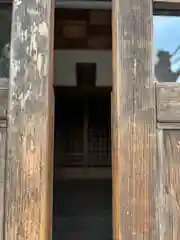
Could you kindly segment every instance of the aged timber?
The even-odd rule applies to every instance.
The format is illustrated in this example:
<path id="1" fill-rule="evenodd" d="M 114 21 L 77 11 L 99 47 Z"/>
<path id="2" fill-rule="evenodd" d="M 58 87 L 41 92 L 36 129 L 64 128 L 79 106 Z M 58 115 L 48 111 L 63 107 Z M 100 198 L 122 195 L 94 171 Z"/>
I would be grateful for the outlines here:
<path id="1" fill-rule="evenodd" d="M 158 125 L 158 171 L 159 184 L 158 201 L 158 216 L 160 227 L 160 239 L 167 240 L 171 239 L 172 240 L 178 240 L 180 232 L 179 226 L 180 222 L 180 189 L 179 185 L 180 175 L 180 145 L 179 141 L 180 135 L 180 128 L 179 123 L 175 124 L 167 123 L 159 124 Z"/>
<path id="2" fill-rule="evenodd" d="M 5 176 L 5 160 L 6 156 L 5 152 L 6 148 L 6 121 L 4 120 L 0 120 L 0 239 L 3 240 L 4 228 L 4 188 L 5 180 L 4 182 Z"/>
<path id="3" fill-rule="evenodd" d="M 113 158 L 114 166 L 113 170 L 114 200 L 114 204 L 116 204 L 116 208 L 114 208 L 114 220 L 115 234 L 114 239 L 121 240 L 128 240 L 133 239 L 144 240 L 157 239 L 154 233 L 155 209 L 153 198 L 154 194 L 153 167 L 156 160 L 155 109 L 155 93 L 152 78 L 152 44 L 153 40 L 152 35 L 152 0 L 146 0 L 142 1 L 136 0 L 133 1 L 129 0 L 114 0 L 113 5 L 113 75 L 113 93 L 114 131 L 114 142 Z"/>
<path id="4" fill-rule="evenodd" d="M 156 94 L 157 104 L 156 102 L 157 108 L 157 120 L 160 122 L 180 122 L 180 90 L 179 83 L 163 83 L 159 84 L 159 82 L 156 86 Z"/>
<path id="5" fill-rule="evenodd" d="M 8 93 L 8 79 L 4 78 L 0 78 L 0 240 L 3 240 L 4 228 L 4 193 L 5 175 L 5 171 L 6 151 L 6 136 L 7 128 L 6 130 L 7 124 L 7 113 Z"/>
<path id="6" fill-rule="evenodd" d="M 5 216 L 5 240 L 14 240 L 27 239 L 29 240 L 50 239 L 50 221 L 51 215 L 50 188 L 52 169 L 52 136 L 53 94 L 52 60 L 53 46 L 53 27 L 54 9 L 53 0 L 14 0 L 13 5 L 12 25 L 11 46 L 10 75 L 9 103 L 8 110 L 8 148 L 7 153 L 6 176 Z"/>

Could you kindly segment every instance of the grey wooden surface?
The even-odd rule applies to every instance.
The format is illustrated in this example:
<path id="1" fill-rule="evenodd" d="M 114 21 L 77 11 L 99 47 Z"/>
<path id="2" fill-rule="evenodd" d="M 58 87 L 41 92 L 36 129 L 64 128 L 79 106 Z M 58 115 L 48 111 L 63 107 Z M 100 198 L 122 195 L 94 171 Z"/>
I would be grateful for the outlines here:
<path id="1" fill-rule="evenodd" d="M 161 122 L 180 122 L 180 83 L 163 83 L 159 84 L 156 84 L 156 96 L 157 114 L 157 120 Z"/>
<path id="2" fill-rule="evenodd" d="M 156 160 L 156 134 L 155 130 L 156 126 L 155 95 L 155 88 L 152 79 L 152 45 L 153 41 L 152 32 L 152 18 L 153 12 L 152 0 L 146 0 L 142 1 L 136 0 L 113 1 L 112 23 L 113 45 L 113 94 L 112 98 L 113 124 L 113 139 L 114 143 L 113 156 L 113 180 L 114 190 L 113 194 L 117 197 L 114 208 L 114 227 L 116 230 L 114 234 L 114 239 L 121 240 L 134 239 L 143 240 L 156 239 L 155 221 L 154 180 L 153 174 L 154 170 L 154 164 Z"/>
<path id="3" fill-rule="evenodd" d="M 158 204 L 158 216 L 160 228 L 160 235 L 161 239 L 166 240 L 178 240 L 180 235 L 180 227 L 179 229 L 180 221 L 180 184 L 179 186 L 180 178 L 180 130 L 170 129 L 159 129 L 158 134 L 158 167 L 157 169 L 158 173 L 157 184 L 159 181 Z"/>

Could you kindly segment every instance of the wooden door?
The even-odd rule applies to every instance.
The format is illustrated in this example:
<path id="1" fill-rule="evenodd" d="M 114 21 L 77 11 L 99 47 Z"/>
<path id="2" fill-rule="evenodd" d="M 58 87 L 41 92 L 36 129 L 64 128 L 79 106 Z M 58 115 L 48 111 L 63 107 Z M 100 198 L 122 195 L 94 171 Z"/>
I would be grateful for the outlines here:
<path id="1" fill-rule="evenodd" d="M 180 221 L 180 184 L 179 186 L 180 178 L 180 125 L 178 117 L 180 96 L 180 86 L 168 84 L 157 84 L 157 105 L 158 109 L 157 114 L 158 120 L 160 120 L 157 125 L 157 142 L 158 146 L 157 167 L 157 176 L 156 180 L 157 192 L 156 198 L 157 208 L 157 214 L 159 217 L 160 233 L 161 239 L 166 240 L 170 239 L 175 240 L 179 240 L 180 231 L 179 227 Z M 169 115 L 171 111 L 172 115 Z"/>

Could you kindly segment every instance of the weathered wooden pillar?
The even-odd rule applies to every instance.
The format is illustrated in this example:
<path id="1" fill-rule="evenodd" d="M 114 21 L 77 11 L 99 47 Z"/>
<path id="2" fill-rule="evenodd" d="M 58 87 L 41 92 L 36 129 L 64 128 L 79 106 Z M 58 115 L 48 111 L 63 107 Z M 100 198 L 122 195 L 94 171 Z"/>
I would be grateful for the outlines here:
<path id="1" fill-rule="evenodd" d="M 114 210 L 114 239 L 118 240 L 132 240 L 130 239 L 145 240 L 155 239 L 153 233 L 154 223 L 154 205 L 153 201 L 154 197 L 153 180 L 153 165 L 156 160 L 155 114 L 155 105 L 154 88 L 152 76 L 152 0 L 146 0 L 142 1 L 136 0 L 113 0 L 113 7 L 112 19 L 113 35 L 113 116 L 113 182 Z"/>
<path id="2" fill-rule="evenodd" d="M 53 73 L 52 69 L 53 61 L 53 42 L 54 0 L 13 0 L 12 26 L 11 45 L 10 78 L 9 95 L 8 120 L 8 142 L 6 172 L 5 216 L 5 240 L 18 240 L 22 239 L 31 240 L 40 240 L 50 239 L 51 221 L 51 195 L 52 171 L 53 115 Z"/>

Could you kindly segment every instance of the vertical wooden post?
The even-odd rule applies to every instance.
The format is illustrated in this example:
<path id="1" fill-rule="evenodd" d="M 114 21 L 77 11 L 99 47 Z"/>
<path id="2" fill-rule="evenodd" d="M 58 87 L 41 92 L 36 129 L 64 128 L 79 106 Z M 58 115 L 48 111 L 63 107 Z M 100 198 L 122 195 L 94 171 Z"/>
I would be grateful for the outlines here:
<path id="1" fill-rule="evenodd" d="M 146 0 L 142 1 L 136 0 L 113 0 L 112 22 L 113 40 L 113 128 L 113 137 L 114 147 L 113 154 L 114 216 L 114 239 L 119 240 L 141 239 L 145 240 L 154 239 L 153 223 L 154 221 L 154 207 L 153 170 L 153 165 L 156 160 L 155 111 L 155 106 L 154 87 L 152 77 L 152 46 L 153 42 L 152 35 L 152 0 Z"/>
<path id="2" fill-rule="evenodd" d="M 0 240 L 4 240 L 4 215 L 5 211 L 4 210 L 4 195 L 5 175 L 5 171 L 6 153 L 6 146 L 7 140 L 6 142 L 7 136 L 7 112 L 8 92 L 8 79 L 4 78 L 0 78 Z"/>
<path id="3" fill-rule="evenodd" d="M 8 120 L 8 145 L 6 171 L 5 219 L 5 240 L 18 240 L 22 239 L 33 240 L 40 240 L 50 239 L 51 223 L 51 204 L 52 170 L 53 120 L 53 48 L 54 4 L 54 0 L 13 0 L 12 28 L 11 43 L 10 78 L 9 95 Z"/>
<path id="4" fill-rule="evenodd" d="M 0 239 L 3 240 L 5 239 L 3 238 L 4 232 L 4 188 L 5 180 L 4 182 L 5 176 L 5 165 L 6 153 L 5 155 L 6 149 L 6 120 L 0 120 Z"/>

